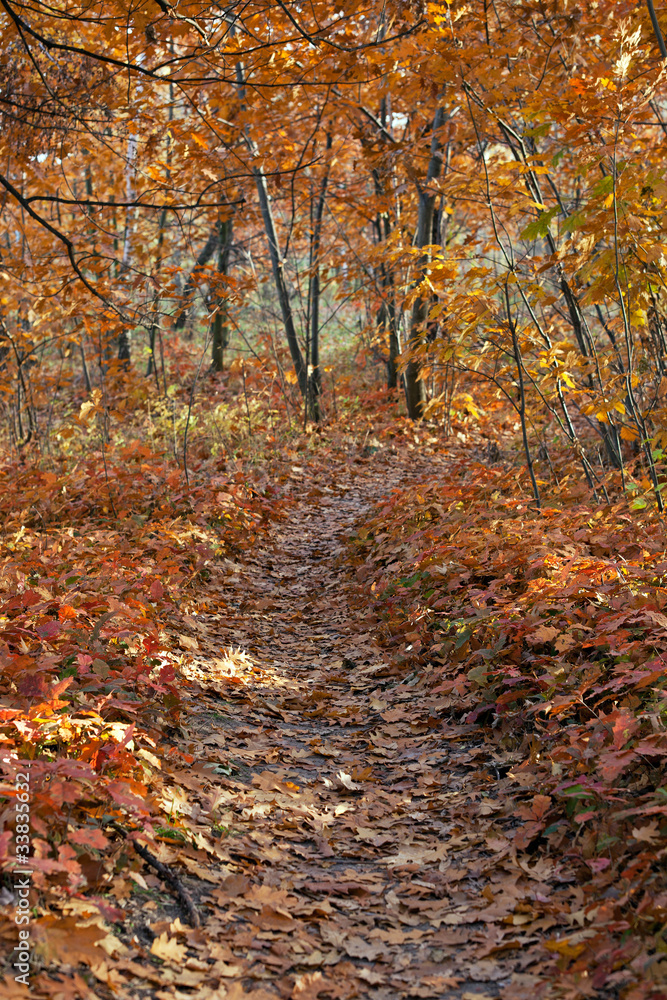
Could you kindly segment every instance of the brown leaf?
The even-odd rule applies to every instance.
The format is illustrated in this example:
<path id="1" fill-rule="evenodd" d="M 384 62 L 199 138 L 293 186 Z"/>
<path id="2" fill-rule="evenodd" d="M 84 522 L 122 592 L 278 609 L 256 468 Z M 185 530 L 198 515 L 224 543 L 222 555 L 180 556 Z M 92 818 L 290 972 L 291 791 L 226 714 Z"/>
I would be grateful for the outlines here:
<path id="1" fill-rule="evenodd" d="M 103 962 L 105 955 L 96 945 L 107 936 L 107 932 L 95 923 L 84 925 L 74 917 L 57 918 L 52 915 L 35 920 L 31 928 L 31 935 L 35 945 L 35 953 L 45 962 L 63 962 L 71 965 L 82 964 L 93 966 Z"/>
<path id="2" fill-rule="evenodd" d="M 180 966 L 183 962 L 187 953 L 187 947 L 179 943 L 176 938 L 170 937 L 167 930 L 153 940 L 150 951 L 155 956 L 175 966 Z"/>

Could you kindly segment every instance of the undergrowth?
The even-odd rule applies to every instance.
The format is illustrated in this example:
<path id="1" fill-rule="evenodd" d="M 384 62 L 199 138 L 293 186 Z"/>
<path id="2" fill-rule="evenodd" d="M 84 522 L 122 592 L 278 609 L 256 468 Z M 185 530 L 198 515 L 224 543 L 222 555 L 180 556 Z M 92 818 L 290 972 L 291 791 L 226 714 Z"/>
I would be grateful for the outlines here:
<path id="1" fill-rule="evenodd" d="M 561 961 L 580 973 L 603 961 L 609 926 L 636 935 L 653 934 L 666 896 L 661 864 L 667 854 L 667 547 L 664 519 L 649 502 L 640 508 L 618 490 L 607 505 L 554 487 L 542 510 L 536 509 L 518 468 L 506 460 L 487 463 L 470 460 L 470 449 L 451 447 L 452 465 L 445 479 L 395 491 L 359 529 L 355 542 L 359 607 L 368 611 L 391 661 L 403 672 L 416 671 L 420 683 L 440 696 L 444 726 L 484 736 L 489 746 L 489 781 L 505 761 L 516 792 L 515 850 L 567 858 L 586 888 L 589 917 L 601 932 L 573 948 L 563 942 Z"/>

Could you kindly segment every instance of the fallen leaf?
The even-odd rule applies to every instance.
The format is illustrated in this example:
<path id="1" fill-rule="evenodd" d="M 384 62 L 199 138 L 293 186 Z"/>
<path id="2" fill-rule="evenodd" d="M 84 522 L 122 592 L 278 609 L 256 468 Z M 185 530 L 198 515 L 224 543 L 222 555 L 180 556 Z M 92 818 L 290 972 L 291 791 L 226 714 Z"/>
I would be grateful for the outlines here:
<path id="1" fill-rule="evenodd" d="M 182 964 L 187 953 L 187 947 L 179 943 L 175 937 L 169 937 L 167 930 L 153 940 L 150 951 L 156 957 L 177 966 Z"/>

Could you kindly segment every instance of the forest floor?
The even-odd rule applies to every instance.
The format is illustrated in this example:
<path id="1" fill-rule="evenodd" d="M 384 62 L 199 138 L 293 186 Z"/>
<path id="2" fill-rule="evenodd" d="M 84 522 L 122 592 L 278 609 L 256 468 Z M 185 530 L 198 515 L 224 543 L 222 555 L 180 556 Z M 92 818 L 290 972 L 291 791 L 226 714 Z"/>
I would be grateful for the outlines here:
<path id="1" fill-rule="evenodd" d="M 576 501 L 536 512 L 518 485 L 518 468 L 480 437 L 442 440 L 431 430 L 390 421 L 382 431 L 314 437 L 250 460 L 224 458 L 193 469 L 193 481 L 134 442 L 103 463 L 98 454 L 68 472 L 7 468 L 2 624 L 0 718 L 3 811 L 0 815 L 0 957 L 5 958 L 0 1000 L 27 996 L 11 965 L 17 934 L 12 849 L 16 773 L 30 768 L 31 846 L 30 996 L 44 1000 L 400 1000 L 413 997 L 428 1000 L 666 1000 L 665 777 L 667 746 L 663 690 L 667 596 L 663 526 L 650 511 L 635 520 L 623 499 L 602 509 Z"/>
<path id="2" fill-rule="evenodd" d="M 543 942 L 572 927 L 571 909 L 551 905 L 559 887 L 582 894 L 550 859 L 517 855 L 509 832 L 517 823 L 505 791 L 509 762 L 489 756 L 475 727 L 450 723 L 438 694 L 429 690 L 428 672 L 405 671 L 378 645 L 372 623 L 365 619 L 349 550 L 350 537 L 383 493 L 443 474 L 443 456 L 386 450 L 323 467 L 293 468 L 286 512 L 243 563 L 227 567 L 224 612 L 211 600 L 207 611 L 185 617 L 200 646 L 189 670 L 193 683 L 183 712 L 179 748 L 183 763 L 166 763 L 175 811 L 188 816 L 191 844 L 162 840 L 160 860 L 175 863 L 201 915 L 201 928 L 188 928 L 183 913 L 164 904 L 164 884 L 147 874 L 144 893 L 127 900 L 122 952 L 96 975 L 118 995 L 213 998 L 396 998 L 403 997 L 522 1000 L 548 988 L 550 955 Z M 217 859 L 196 844 L 197 829 L 208 844 L 214 827 Z"/>

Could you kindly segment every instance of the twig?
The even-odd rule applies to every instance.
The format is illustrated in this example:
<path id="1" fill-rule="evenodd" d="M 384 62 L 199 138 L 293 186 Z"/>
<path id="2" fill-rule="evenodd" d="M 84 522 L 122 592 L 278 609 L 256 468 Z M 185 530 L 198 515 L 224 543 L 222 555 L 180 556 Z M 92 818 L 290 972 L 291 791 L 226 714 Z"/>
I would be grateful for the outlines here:
<path id="1" fill-rule="evenodd" d="M 248 426 L 249 437 L 252 435 L 251 418 L 246 382 L 245 367 L 245 363 L 243 360 L 241 369 L 242 373 L 243 389 L 246 409 Z"/>
<path id="2" fill-rule="evenodd" d="M 655 36 L 662 58 L 667 60 L 667 49 L 658 20 L 656 12 L 654 7 L 653 0 L 646 0 L 651 21 Z"/>
<path id="3" fill-rule="evenodd" d="M 158 875 L 169 887 L 180 903 L 192 927 L 197 928 L 201 926 L 201 919 L 189 894 L 173 871 L 165 864 L 161 862 L 145 847 L 129 836 L 131 834 L 115 821 L 111 820 L 108 825 L 121 835 L 126 840 L 130 841 L 135 850 L 146 863 L 155 870 Z"/>
<path id="4" fill-rule="evenodd" d="M 337 422 L 338 419 L 337 408 L 335 378 L 332 370 L 331 374 L 333 403 L 334 418 Z"/>
<path id="5" fill-rule="evenodd" d="M 101 628 L 111 619 L 117 615 L 118 611 L 111 611 L 102 615 L 100 619 L 96 623 L 91 633 L 90 641 L 98 641 L 100 637 Z"/>
<path id="6" fill-rule="evenodd" d="M 195 393 L 203 361 L 207 353 L 209 344 L 211 326 L 209 325 L 207 332 L 204 347 L 192 385 L 190 394 L 186 421 L 183 440 L 183 467 L 187 486 L 189 487 L 190 483 L 187 461 L 187 456 L 188 434 L 190 424 Z"/>

